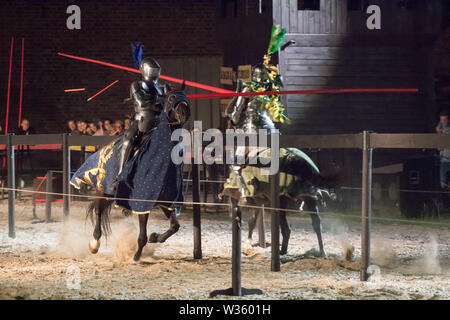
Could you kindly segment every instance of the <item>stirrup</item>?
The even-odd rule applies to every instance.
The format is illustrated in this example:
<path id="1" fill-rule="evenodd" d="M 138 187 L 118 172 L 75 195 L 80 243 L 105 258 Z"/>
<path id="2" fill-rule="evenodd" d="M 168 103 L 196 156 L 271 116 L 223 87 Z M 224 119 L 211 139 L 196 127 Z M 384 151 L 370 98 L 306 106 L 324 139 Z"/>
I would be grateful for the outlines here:
<path id="1" fill-rule="evenodd" d="M 116 190 L 118 186 L 118 182 L 119 182 L 117 178 L 111 183 L 110 187 L 112 190 Z"/>

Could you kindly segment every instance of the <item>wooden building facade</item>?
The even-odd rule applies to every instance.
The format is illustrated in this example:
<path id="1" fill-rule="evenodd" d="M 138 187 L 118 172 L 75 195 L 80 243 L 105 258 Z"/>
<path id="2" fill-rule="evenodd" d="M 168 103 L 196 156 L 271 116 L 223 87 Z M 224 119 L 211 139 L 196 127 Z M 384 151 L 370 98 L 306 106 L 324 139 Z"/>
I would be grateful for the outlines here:
<path id="1" fill-rule="evenodd" d="M 286 90 L 378 88 L 418 88 L 420 93 L 368 94 L 364 93 L 292 95 L 285 97 L 288 115 L 292 121 L 291 125 L 282 127 L 282 133 L 294 134 L 351 133 L 366 130 L 378 132 L 430 132 L 435 125 L 437 108 L 434 99 L 432 48 L 441 28 L 441 0 L 388 0 L 272 0 L 273 24 L 278 24 L 287 29 L 286 40 L 295 40 L 295 44 L 280 52 L 279 61 Z M 370 30 L 366 23 L 371 14 L 366 12 L 368 5 L 379 5 L 381 17 L 381 30 Z"/>

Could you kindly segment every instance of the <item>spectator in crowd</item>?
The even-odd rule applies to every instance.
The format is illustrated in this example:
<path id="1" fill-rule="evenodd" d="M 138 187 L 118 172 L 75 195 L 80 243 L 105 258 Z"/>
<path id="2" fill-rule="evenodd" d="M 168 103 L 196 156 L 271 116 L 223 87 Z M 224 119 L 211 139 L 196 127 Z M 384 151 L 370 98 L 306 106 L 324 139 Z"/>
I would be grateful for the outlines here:
<path id="1" fill-rule="evenodd" d="M 67 121 L 67 129 L 66 133 L 69 133 L 74 134 L 76 131 L 76 127 L 77 129 L 75 122 L 75 120 L 71 119 Z"/>
<path id="2" fill-rule="evenodd" d="M 87 130 L 89 131 L 89 135 L 95 135 L 95 134 L 97 131 L 97 127 L 94 121 L 90 121 L 88 124 L 88 128 Z"/>
<path id="3" fill-rule="evenodd" d="M 125 131 L 129 129 L 131 125 L 131 118 L 127 117 L 126 117 L 124 121 L 124 129 Z"/>
<path id="4" fill-rule="evenodd" d="M 113 134 L 115 130 L 114 129 L 111 123 L 111 120 L 109 119 L 105 119 L 103 123 L 104 123 L 104 130 L 106 131 L 107 135 L 115 135 Z"/>
<path id="5" fill-rule="evenodd" d="M 25 118 L 23 119 L 22 119 L 20 127 L 17 132 L 17 135 L 27 135 L 34 134 L 36 133 L 34 129 L 34 128 L 31 127 L 30 121 L 26 118 Z"/>
<path id="6" fill-rule="evenodd" d="M 79 121 L 76 121 L 74 120 L 75 129 L 74 130 L 69 132 L 70 133 L 72 134 L 70 135 L 79 135 L 81 134 L 79 130 L 78 129 L 78 125 Z"/>
<path id="7" fill-rule="evenodd" d="M 86 133 L 87 128 L 87 124 L 86 121 L 82 120 L 78 120 L 76 124 L 77 124 L 77 129 L 80 135 L 85 135 Z"/>
<path id="8" fill-rule="evenodd" d="M 116 120 L 114 124 L 114 128 L 115 130 L 114 135 L 119 135 L 123 133 L 124 129 L 124 125 L 122 121 L 120 120 Z"/>
<path id="9" fill-rule="evenodd" d="M 105 132 L 103 122 L 102 120 L 98 120 L 96 121 L 97 131 L 95 135 L 100 136 L 106 135 L 105 134 Z"/>
<path id="10" fill-rule="evenodd" d="M 18 148 L 17 160 L 18 164 L 18 169 L 19 173 L 23 172 L 24 167 L 24 163 L 27 159 L 28 161 L 31 169 L 33 169 L 33 165 L 31 157 L 29 145 L 23 146 L 25 145 L 19 145 Z M 23 118 L 21 122 L 20 127 L 17 131 L 17 135 L 27 135 L 34 134 L 37 132 L 31 126 L 30 122 L 27 118 Z"/>
<path id="11" fill-rule="evenodd" d="M 83 134 L 82 123 L 82 121 L 81 120 L 77 120 L 76 122 L 77 130 L 76 130 L 80 135 Z"/>
<path id="12" fill-rule="evenodd" d="M 92 136 L 93 134 L 93 132 L 90 126 L 88 126 L 85 132 L 85 135 Z"/>
<path id="13" fill-rule="evenodd" d="M 103 129 L 103 123 L 100 119 L 100 121 L 97 121 L 96 128 L 96 132 L 92 135 L 97 136 L 104 136 L 105 134 L 104 130 Z"/>
<path id="14" fill-rule="evenodd" d="M 86 131 L 85 130 L 86 135 L 92 136 L 95 135 L 96 131 L 97 131 L 97 127 L 94 121 L 88 121 Z M 85 160 L 96 151 L 96 147 L 94 146 L 85 146 Z"/>
<path id="15" fill-rule="evenodd" d="M 449 187 L 448 183 L 447 175 L 450 170 L 450 148 L 447 148 L 440 150 L 440 184 L 443 189 L 448 189 Z M 450 113 L 446 110 L 442 110 L 439 115 L 440 119 L 435 129 L 437 133 L 444 134 L 450 134 L 449 117 Z"/>
<path id="16" fill-rule="evenodd" d="M 442 110 L 439 114 L 439 121 L 436 127 L 436 132 L 439 133 L 444 133 L 445 128 L 449 126 L 449 121 L 448 116 L 449 118 L 449 112 L 446 110 Z"/>

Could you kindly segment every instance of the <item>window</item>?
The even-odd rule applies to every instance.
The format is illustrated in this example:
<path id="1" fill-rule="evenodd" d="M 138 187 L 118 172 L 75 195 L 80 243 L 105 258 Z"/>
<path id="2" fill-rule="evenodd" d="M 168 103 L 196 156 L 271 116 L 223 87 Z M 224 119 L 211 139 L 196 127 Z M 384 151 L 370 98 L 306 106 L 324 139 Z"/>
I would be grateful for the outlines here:
<path id="1" fill-rule="evenodd" d="M 237 0 L 221 0 L 221 14 L 222 18 L 235 17 L 237 16 L 238 9 L 238 5 Z"/>
<path id="2" fill-rule="evenodd" d="M 450 2 L 448 1 L 443 1 L 442 8 L 442 18 L 443 28 L 445 29 L 450 26 Z"/>
<path id="3" fill-rule="evenodd" d="M 361 11 L 364 9 L 364 5 L 363 0 L 347 0 L 347 7 L 348 11 Z"/>
<path id="4" fill-rule="evenodd" d="M 415 9 L 417 2 L 417 0 L 414 1 L 410 0 L 400 0 L 398 3 L 398 7 L 402 10 L 411 10 Z"/>
<path id="5" fill-rule="evenodd" d="M 316 10 L 316 11 L 320 10 L 320 0 L 298 0 L 298 10 Z"/>

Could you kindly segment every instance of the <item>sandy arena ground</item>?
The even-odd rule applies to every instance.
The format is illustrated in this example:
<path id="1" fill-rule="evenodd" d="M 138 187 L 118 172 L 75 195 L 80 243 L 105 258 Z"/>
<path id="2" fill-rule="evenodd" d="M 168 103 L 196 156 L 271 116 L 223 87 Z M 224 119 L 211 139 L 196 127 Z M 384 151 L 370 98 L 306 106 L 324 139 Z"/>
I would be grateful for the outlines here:
<path id="1" fill-rule="evenodd" d="M 203 260 L 193 261 L 192 221 L 190 212 L 180 214 L 181 229 L 164 244 L 147 245 L 141 262 L 133 262 L 131 258 L 135 250 L 138 227 L 136 217 L 123 218 L 118 210 L 114 210 L 112 222 L 113 234 L 108 240 L 102 239 L 102 247 L 97 255 L 90 254 L 87 247 L 93 228 L 84 218 L 87 202 L 72 202 L 70 221 L 62 223 L 61 204 L 53 204 L 53 216 L 57 222 L 51 223 L 32 223 L 32 208 L 29 201 L 17 201 L 16 214 L 16 239 L 9 239 L 7 229 L 7 200 L 0 201 L 0 299 L 209 299 L 210 291 L 229 288 L 231 284 L 231 222 L 227 213 L 205 213 L 202 217 L 202 236 Z M 360 237 L 360 221 L 336 219 L 323 214 L 324 241 L 328 259 L 316 258 L 313 254 L 317 247 L 317 241 L 309 217 L 289 216 L 292 232 L 288 255 L 282 258 L 281 272 L 276 273 L 270 272 L 270 247 L 264 249 L 247 245 L 247 220 L 244 212 L 242 274 L 242 286 L 246 288 L 257 288 L 263 290 L 263 295 L 247 295 L 244 299 L 450 299 L 450 231 L 448 227 L 373 223 L 372 234 L 372 263 L 380 267 L 380 274 L 373 277 L 373 281 L 364 283 L 359 281 Z M 169 226 L 162 213 L 156 212 L 149 219 L 149 232 L 164 232 Z M 353 245 L 355 249 L 353 261 L 345 261 L 344 256 L 347 248 Z M 270 218 L 266 217 L 266 239 L 270 241 Z M 44 205 L 39 205 L 37 215 L 44 218 Z M 78 269 L 80 277 L 79 288 L 74 280 Z M 220 296 L 217 299 L 241 299 L 236 297 Z"/>

